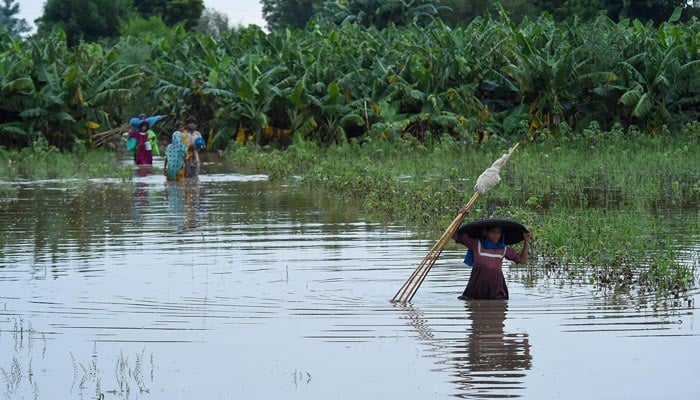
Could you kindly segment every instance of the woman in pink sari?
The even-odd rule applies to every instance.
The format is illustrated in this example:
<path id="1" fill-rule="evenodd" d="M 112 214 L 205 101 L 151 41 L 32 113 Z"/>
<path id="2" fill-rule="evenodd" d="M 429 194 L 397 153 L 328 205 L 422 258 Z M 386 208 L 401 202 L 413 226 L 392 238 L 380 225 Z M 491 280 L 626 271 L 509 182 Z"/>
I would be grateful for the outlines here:
<path id="1" fill-rule="evenodd" d="M 145 120 L 140 123 L 139 131 L 132 131 L 129 137 L 136 139 L 135 158 L 135 165 L 152 165 L 153 155 L 152 148 L 152 144 L 149 138 L 149 123 Z"/>

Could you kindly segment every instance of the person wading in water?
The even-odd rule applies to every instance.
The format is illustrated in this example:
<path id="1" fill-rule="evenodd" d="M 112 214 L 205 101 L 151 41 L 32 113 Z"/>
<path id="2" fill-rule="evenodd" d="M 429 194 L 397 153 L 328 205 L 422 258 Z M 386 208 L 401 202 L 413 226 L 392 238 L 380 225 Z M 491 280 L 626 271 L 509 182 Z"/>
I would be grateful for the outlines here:
<path id="1" fill-rule="evenodd" d="M 452 237 L 456 242 L 465 245 L 468 249 L 464 262 L 472 268 L 468 283 L 462 295 L 458 296 L 459 300 L 496 299 L 508 300 L 509 296 L 508 290 L 502 268 L 504 258 L 513 261 L 518 264 L 522 264 L 528 262 L 529 243 L 531 235 L 523 226 L 515 222 L 500 220 L 481 220 L 464 226 L 454 233 Z M 507 241 L 503 225 L 510 226 L 515 224 L 518 237 Z M 519 242 L 521 236 L 524 243 L 522 248 L 519 252 L 506 245 Z"/>

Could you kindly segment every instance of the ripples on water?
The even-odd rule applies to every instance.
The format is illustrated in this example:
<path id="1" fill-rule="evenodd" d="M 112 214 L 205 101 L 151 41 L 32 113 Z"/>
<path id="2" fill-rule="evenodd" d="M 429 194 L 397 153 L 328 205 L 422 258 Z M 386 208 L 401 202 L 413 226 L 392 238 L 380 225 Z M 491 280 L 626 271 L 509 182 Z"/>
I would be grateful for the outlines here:
<path id="1" fill-rule="evenodd" d="M 463 302 L 456 300 L 468 278 L 461 249 L 448 247 L 410 306 L 389 304 L 389 300 L 433 243 L 401 226 L 372 224 L 333 202 L 292 187 L 272 186 L 263 176 L 204 175 L 198 184 L 165 184 L 161 176 L 150 176 L 126 183 L 108 180 L 13 183 L 13 197 L 2 204 L 0 291 L 0 387 L 6 398 L 208 398 L 268 399 L 275 397 L 307 399 L 405 398 L 624 398 L 698 397 L 700 390 L 694 383 L 700 347 L 694 304 L 673 304 L 598 292 L 587 284 L 542 280 L 532 284 L 514 268 L 509 272 L 510 302 Z"/>

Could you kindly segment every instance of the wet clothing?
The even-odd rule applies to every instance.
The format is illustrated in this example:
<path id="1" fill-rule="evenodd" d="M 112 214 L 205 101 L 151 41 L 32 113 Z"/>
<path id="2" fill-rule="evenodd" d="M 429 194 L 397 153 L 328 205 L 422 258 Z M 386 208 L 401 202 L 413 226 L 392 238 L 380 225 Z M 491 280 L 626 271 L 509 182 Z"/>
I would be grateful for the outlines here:
<path id="1" fill-rule="evenodd" d="M 476 239 L 464 233 L 458 233 L 455 237 L 455 241 L 465 245 L 468 249 L 467 257 L 465 257 L 465 262 L 471 261 L 472 271 L 467 285 L 461 297 L 465 299 L 508 299 L 509 295 L 504 275 L 502 269 L 502 263 L 504 258 L 511 260 L 517 263 L 523 263 L 519 253 L 513 249 L 500 244 L 493 243 L 485 239 Z"/>
<path id="2" fill-rule="evenodd" d="M 159 145 L 158 141 L 157 136 L 154 131 L 149 129 L 148 132 L 147 130 L 149 140 L 151 144 L 151 149 L 153 157 L 154 156 L 160 156 Z"/>
<path id="3" fill-rule="evenodd" d="M 185 177 L 185 161 L 187 154 L 187 148 L 189 144 L 189 134 L 186 132 L 175 131 L 172 135 L 172 141 L 165 151 L 166 160 L 165 161 L 165 173 L 168 181 L 182 181 Z"/>
<path id="4" fill-rule="evenodd" d="M 194 143 L 198 138 L 202 138 L 201 132 L 194 130 L 196 131 L 187 131 L 189 141 L 187 147 L 187 155 L 185 161 L 185 177 L 190 178 L 198 176 L 200 163 L 199 157 L 198 150 Z"/>
<path id="5" fill-rule="evenodd" d="M 135 152 L 135 157 L 134 161 L 136 165 L 152 165 L 152 146 L 147 132 L 133 131 L 129 134 L 129 138 L 133 138 L 137 141 Z"/>

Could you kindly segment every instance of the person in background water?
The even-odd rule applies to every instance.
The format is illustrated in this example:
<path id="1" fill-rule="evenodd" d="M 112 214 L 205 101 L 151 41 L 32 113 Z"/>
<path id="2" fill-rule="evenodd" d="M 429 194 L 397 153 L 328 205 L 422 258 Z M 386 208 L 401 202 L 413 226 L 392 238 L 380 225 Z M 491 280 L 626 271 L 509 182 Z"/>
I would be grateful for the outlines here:
<path id="1" fill-rule="evenodd" d="M 132 131 L 138 132 L 140 130 L 140 126 L 143 121 L 147 121 L 149 128 L 153 128 L 157 122 L 165 117 L 165 115 L 158 115 L 149 117 L 142 113 L 137 117 L 131 118 L 130 123 L 132 127 Z M 154 156 L 160 156 L 161 154 L 159 149 L 159 145 L 157 136 L 153 130 L 149 129 L 148 133 L 150 142 L 151 142 L 152 154 Z"/>
<path id="2" fill-rule="evenodd" d="M 147 121 L 141 121 L 138 131 L 133 131 L 128 138 L 132 138 L 136 139 L 135 156 L 135 165 L 152 165 L 152 145 L 149 136 L 149 125 Z"/>
<path id="3" fill-rule="evenodd" d="M 197 129 L 197 123 L 195 117 L 189 116 L 186 120 L 186 128 L 189 135 L 189 141 L 187 147 L 187 155 L 185 161 L 185 178 L 193 178 L 199 175 L 200 162 L 198 150 L 204 147 L 204 140 L 201 134 Z"/>
<path id="4" fill-rule="evenodd" d="M 184 124 L 181 122 L 176 122 L 176 129 L 172 134 L 172 142 L 167 148 L 165 152 L 164 173 L 168 181 L 182 181 L 185 177 L 185 164 L 188 156 L 191 156 L 187 150 L 189 146 L 189 134 L 184 128 Z"/>
<path id="5" fill-rule="evenodd" d="M 161 119 L 165 117 L 165 115 L 159 115 L 147 117 L 147 115 L 142 113 L 138 117 L 130 118 L 130 123 L 134 130 L 138 130 L 141 122 L 145 120 L 148 122 L 150 127 L 152 127 Z"/>
<path id="6" fill-rule="evenodd" d="M 452 237 L 456 242 L 464 245 L 469 249 L 465 258 L 465 264 L 472 266 L 471 274 L 467 285 L 462 295 L 458 296 L 459 300 L 494 299 L 508 300 L 509 296 L 508 290 L 502 268 L 504 258 L 511 260 L 518 264 L 526 263 L 528 259 L 528 248 L 531 235 L 528 231 L 524 233 L 524 243 L 522 249 L 519 253 L 505 244 L 503 240 L 503 232 L 501 227 L 492 227 L 481 231 L 482 239 L 475 239 L 467 234 L 456 231 Z"/>

